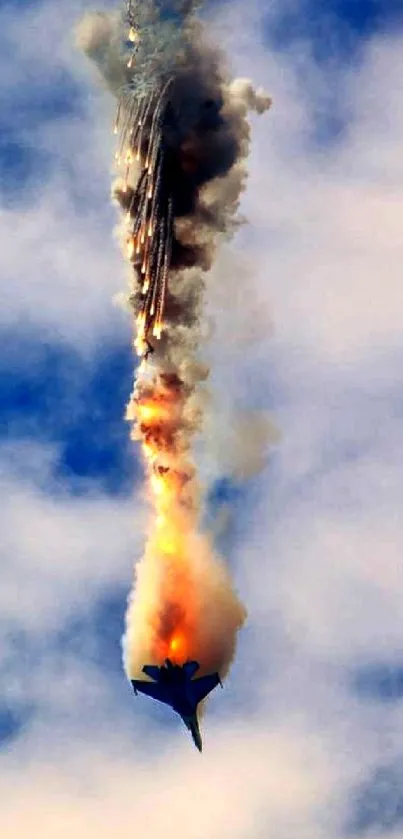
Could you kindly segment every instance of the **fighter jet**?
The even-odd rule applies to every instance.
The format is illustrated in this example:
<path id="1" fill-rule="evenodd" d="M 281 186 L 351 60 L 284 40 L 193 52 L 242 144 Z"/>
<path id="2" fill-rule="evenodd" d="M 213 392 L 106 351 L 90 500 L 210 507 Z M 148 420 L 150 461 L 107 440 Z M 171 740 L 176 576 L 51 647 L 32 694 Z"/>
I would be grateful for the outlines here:
<path id="1" fill-rule="evenodd" d="M 182 719 L 186 726 L 190 731 L 194 742 L 199 751 L 202 752 L 202 742 L 197 715 L 197 706 L 218 684 L 222 684 L 218 672 L 195 679 L 191 679 L 200 666 L 197 661 L 188 661 L 181 666 L 174 664 L 167 658 L 164 666 L 146 665 L 141 670 L 154 681 L 131 680 L 135 695 L 140 692 L 171 707 Z"/>

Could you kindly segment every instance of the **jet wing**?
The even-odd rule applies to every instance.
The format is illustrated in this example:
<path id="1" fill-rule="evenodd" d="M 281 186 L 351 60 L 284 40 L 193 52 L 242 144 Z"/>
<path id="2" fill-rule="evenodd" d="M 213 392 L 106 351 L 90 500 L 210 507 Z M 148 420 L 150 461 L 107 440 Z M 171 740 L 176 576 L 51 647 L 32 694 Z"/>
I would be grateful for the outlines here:
<path id="1" fill-rule="evenodd" d="M 221 681 L 218 673 L 214 673 L 190 681 L 190 689 L 195 702 L 197 704 L 209 694 Z"/>
<path id="2" fill-rule="evenodd" d="M 157 684 L 140 680 L 131 680 L 132 686 L 135 692 L 139 692 L 152 698 L 158 701 L 166 704 L 171 706 L 170 698 L 167 693 L 162 686 Z"/>
<path id="3" fill-rule="evenodd" d="M 145 665 L 142 669 L 143 672 L 155 681 L 158 681 L 160 674 L 160 672 L 161 668 L 157 666 L 153 665 Z"/>

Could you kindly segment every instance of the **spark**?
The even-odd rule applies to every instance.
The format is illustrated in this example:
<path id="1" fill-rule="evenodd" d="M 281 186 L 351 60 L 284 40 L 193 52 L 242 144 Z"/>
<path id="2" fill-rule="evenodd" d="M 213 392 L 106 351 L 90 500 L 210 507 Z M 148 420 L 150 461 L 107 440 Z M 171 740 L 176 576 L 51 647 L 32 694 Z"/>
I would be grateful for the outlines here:
<path id="1" fill-rule="evenodd" d="M 158 92 L 154 90 L 148 102 L 140 100 L 137 105 L 128 107 L 122 99 L 119 106 L 119 113 L 126 113 L 126 118 L 115 123 L 120 129 L 120 145 L 115 157 L 119 165 L 123 158 L 126 163 L 122 192 L 127 195 L 130 165 L 135 161 L 139 164 L 139 174 L 126 215 L 126 219 L 133 242 L 136 241 L 135 252 L 139 257 L 140 271 L 134 263 L 133 270 L 141 276 L 147 274 L 147 281 L 142 284 L 143 303 L 142 310 L 143 321 L 141 331 L 142 337 L 153 336 L 158 340 L 162 332 L 162 321 L 165 305 L 167 282 L 170 268 L 172 248 L 174 207 L 172 193 L 167 190 L 167 164 L 161 127 L 168 102 L 167 95 L 172 82 L 170 77 Z M 134 246 L 130 245 L 127 250 L 127 257 L 133 264 Z M 129 57 L 129 69 L 133 55 Z M 130 130 L 127 124 L 132 120 Z"/>
<path id="2" fill-rule="evenodd" d="M 133 258 L 135 251 L 135 243 L 133 238 L 132 238 L 128 240 L 127 249 L 127 258 L 131 261 Z"/>

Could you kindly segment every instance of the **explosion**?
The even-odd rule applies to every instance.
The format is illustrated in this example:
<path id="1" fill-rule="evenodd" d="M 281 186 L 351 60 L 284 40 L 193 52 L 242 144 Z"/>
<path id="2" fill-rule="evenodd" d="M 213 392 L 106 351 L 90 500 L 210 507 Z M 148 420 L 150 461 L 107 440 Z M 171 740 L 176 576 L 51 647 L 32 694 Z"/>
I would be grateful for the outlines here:
<path id="1" fill-rule="evenodd" d="M 270 106 L 270 98 L 255 89 L 248 80 L 230 80 L 223 53 L 211 41 L 207 28 L 196 15 L 196 3 L 189 0 L 129 0 L 123 16 L 98 14 L 85 18 L 78 32 L 82 47 L 96 62 L 118 102 L 114 131 L 119 136 L 115 162 L 118 172 L 112 195 L 123 213 L 119 236 L 131 271 L 129 300 L 134 322 L 133 345 L 140 359 L 126 416 L 132 427 L 131 437 L 140 444 L 145 469 L 150 509 L 150 521 L 144 555 L 135 568 L 135 585 L 129 599 L 123 643 L 125 669 L 130 680 L 138 677 L 145 662 L 160 665 L 168 657 L 179 665 L 192 658 L 200 663 L 201 671 L 226 674 L 234 653 L 237 632 L 244 622 L 246 612 L 234 591 L 227 567 L 215 551 L 212 536 L 200 529 L 202 494 L 192 453 L 192 441 L 203 428 L 203 387 L 209 371 L 197 360 L 204 286 L 219 240 L 235 231 L 240 196 L 246 182 L 250 129 L 247 111 L 263 112 Z"/>

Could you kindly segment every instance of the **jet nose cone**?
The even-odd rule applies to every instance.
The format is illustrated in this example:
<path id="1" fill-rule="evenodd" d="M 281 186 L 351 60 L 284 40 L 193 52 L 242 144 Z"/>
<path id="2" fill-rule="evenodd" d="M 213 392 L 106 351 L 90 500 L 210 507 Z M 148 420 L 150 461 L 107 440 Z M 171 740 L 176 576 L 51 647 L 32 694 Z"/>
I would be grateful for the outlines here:
<path id="1" fill-rule="evenodd" d="M 198 722 L 196 714 L 189 717 L 182 716 L 182 718 L 185 724 L 190 731 L 192 736 L 193 741 L 199 751 L 202 752 L 202 740 L 201 736 Z"/>
<path id="2" fill-rule="evenodd" d="M 200 753 L 202 752 L 202 740 L 198 723 L 197 719 L 194 727 L 192 727 L 192 736 L 195 744 Z"/>
<path id="3" fill-rule="evenodd" d="M 191 731 L 193 740 L 196 747 L 201 754 L 202 751 L 202 740 L 200 734 L 200 732 L 193 729 Z"/>

